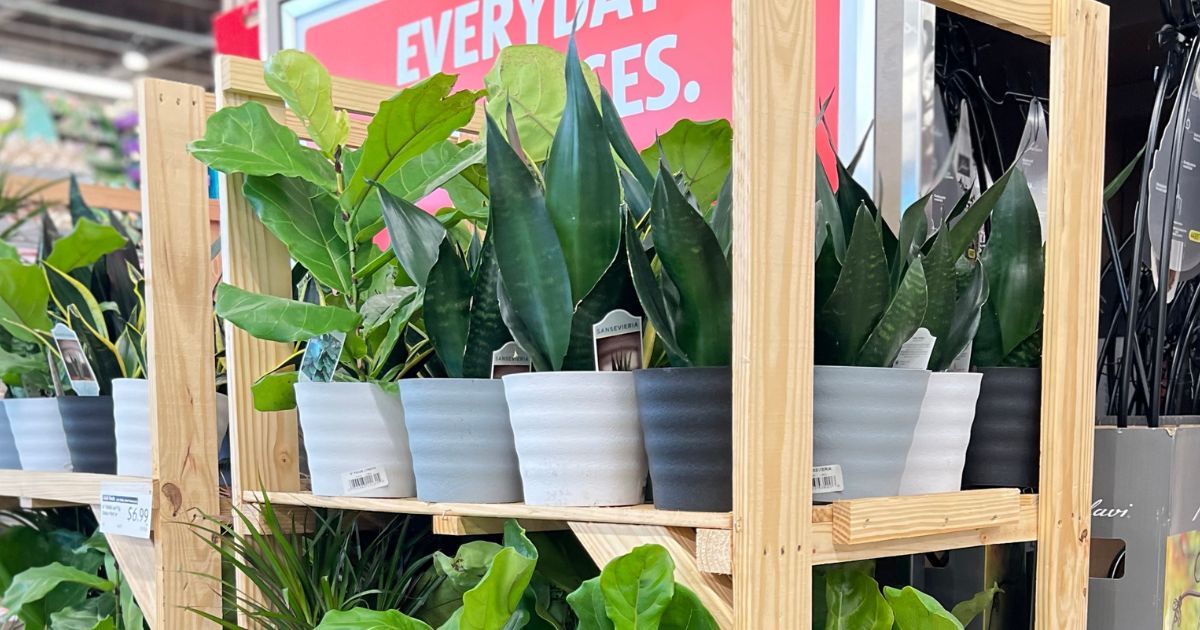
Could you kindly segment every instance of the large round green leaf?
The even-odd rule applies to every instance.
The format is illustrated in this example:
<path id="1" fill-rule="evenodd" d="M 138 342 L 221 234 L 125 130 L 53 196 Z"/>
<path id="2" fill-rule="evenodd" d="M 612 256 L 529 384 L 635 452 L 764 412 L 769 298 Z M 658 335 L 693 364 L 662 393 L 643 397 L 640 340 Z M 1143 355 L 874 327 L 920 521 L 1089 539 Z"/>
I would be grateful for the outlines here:
<path id="1" fill-rule="evenodd" d="M 349 293 L 352 284 L 348 244 L 337 228 L 341 220 L 337 198 L 305 180 L 276 175 L 269 177 L 247 176 L 243 185 L 243 193 L 264 225 L 285 245 L 292 257 L 306 268 L 319 283 L 342 293 Z"/>
<path id="2" fill-rule="evenodd" d="M 329 191 L 336 190 L 336 180 L 333 166 L 319 151 L 303 146 L 295 133 L 275 120 L 264 106 L 256 102 L 249 102 L 239 106 L 222 108 L 207 119 L 204 138 L 192 142 L 188 148 L 192 155 L 211 168 L 226 173 L 238 173 L 261 176 L 282 175 L 288 177 L 298 177 Z"/>
<path id="3" fill-rule="evenodd" d="M 682 119 L 659 138 L 656 144 L 642 150 L 641 157 L 650 172 L 658 172 L 660 156 L 665 159 L 672 172 L 681 174 L 687 189 L 691 190 L 700 211 L 705 212 L 716 199 L 732 163 L 732 130 L 728 121 L 723 119 L 701 122 Z"/>
<path id="4" fill-rule="evenodd" d="M 29 330 L 49 331 L 51 324 L 47 308 L 50 296 L 50 291 L 44 271 L 36 266 L 23 264 L 18 261 L 9 259 L 0 259 L 0 324 L 15 337 L 24 341 L 35 341 L 35 337 Z"/>
<path id="5" fill-rule="evenodd" d="M 606 612 L 615 630 L 648 630 L 657 628 L 674 594 L 674 563 L 666 549 L 659 545 L 644 545 L 635 548 L 629 553 L 613 560 L 604 567 L 600 579 L 600 585 L 604 598 Z"/>
<path id="6" fill-rule="evenodd" d="M 963 630 L 963 625 L 953 615 L 948 612 L 933 598 L 907 585 L 901 590 L 890 587 L 884 588 L 884 595 L 894 614 L 895 619 L 894 623 L 897 630 Z"/>
<path id="7" fill-rule="evenodd" d="M 344 144 L 349 134 L 349 119 L 346 112 L 334 110 L 332 98 L 332 81 L 326 68 L 310 54 L 295 49 L 285 49 L 273 54 L 264 67 L 264 77 L 268 86 L 279 95 L 305 126 L 311 138 L 328 158 L 332 159 L 338 148 Z"/>
<path id="8" fill-rule="evenodd" d="M 294 342 L 305 341 L 315 336 L 331 332 L 350 332 L 360 323 L 361 317 L 356 313 L 340 307 L 316 305 L 280 297 L 257 294 L 224 283 L 218 286 L 216 294 L 216 312 L 218 316 L 260 339 L 279 342 Z"/>

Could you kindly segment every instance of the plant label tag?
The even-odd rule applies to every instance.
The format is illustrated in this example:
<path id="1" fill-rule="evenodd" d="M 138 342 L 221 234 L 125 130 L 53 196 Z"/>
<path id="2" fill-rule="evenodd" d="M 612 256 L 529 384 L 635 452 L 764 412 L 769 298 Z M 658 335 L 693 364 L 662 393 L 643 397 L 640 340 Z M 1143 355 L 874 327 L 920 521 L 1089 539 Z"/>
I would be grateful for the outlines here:
<path id="1" fill-rule="evenodd" d="M 107 534 L 114 534 L 149 540 L 151 534 L 152 492 L 149 484 L 106 484 L 101 484 L 99 523 L 99 530 Z"/>
<path id="2" fill-rule="evenodd" d="M 964 348 L 956 357 L 952 362 L 947 372 L 969 372 L 970 368 L 973 343 L 971 339 Z"/>
<path id="3" fill-rule="evenodd" d="M 922 327 L 902 346 L 892 367 L 923 370 L 928 369 L 928 365 L 936 340 L 929 330 Z"/>
<path id="4" fill-rule="evenodd" d="M 298 378 L 299 382 L 317 382 L 326 383 L 331 382 L 340 359 L 344 345 L 346 336 L 345 332 L 335 331 L 314 337 L 308 340 L 301 362 Z"/>
<path id="5" fill-rule="evenodd" d="M 620 308 L 609 313 L 593 326 L 593 339 L 596 371 L 631 371 L 642 367 L 643 348 L 642 325 L 641 318 L 633 315 Z"/>
<path id="6" fill-rule="evenodd" d="M 343 489 L 346 495 L 354 494 L 385 487 L 389 485 L 385 471 L 379 466 L 371 466 L 342 474 Z"/>
<path id="7" fill-rule="evenodd" d="M 844 481 L 842 469 L 841 465 L 827 465 L 813 467 L 813 494 L 824 494 L 840 492 L 844 491 Z"/>
<path id="8" fill-rule="evenodd" d="M 531 361 L 528 355 L 516 341 L 510 341 L 502 346 L 492 354 L 491 378 L 497 379 L 510 374 L 526 373 L 531 371 Z"/>
<path id="9" fill-rule="evenodd" d="M 99 383 L 77 334 L 64 324 L 58 323 L 52 328 L 51 333 L 63 363 L 66 368 L 68 378 L 75 393 L 80 396 L 99 396 Z"/>

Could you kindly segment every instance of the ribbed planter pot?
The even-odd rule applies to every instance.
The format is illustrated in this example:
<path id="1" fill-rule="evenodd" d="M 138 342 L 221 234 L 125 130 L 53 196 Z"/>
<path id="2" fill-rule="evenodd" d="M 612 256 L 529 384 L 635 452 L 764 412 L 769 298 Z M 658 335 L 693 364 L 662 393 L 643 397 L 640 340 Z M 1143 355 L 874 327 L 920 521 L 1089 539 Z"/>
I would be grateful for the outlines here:
<path id="1" fill-rule="evenodd" d="M 6 469 L 17 470 L 21 469 L 21 464 L 15 441 L 5 407 L 0 403 L 0 469 Z"/>
<path id="2" fill-rule="evenodd" d="M 830 366 L 815 366 L 814 371 L 814 466 L 841 466 L 844 490 L 840 492 L 821 492 L 814 495 L 815 500 L 824 501 L 897 495 L 931 373 L 924 370 Z"/>
<path id="3" fill-rule="evenodd" d="M 655 507 L 669 510 L 727 512 L 732 509 L 732 373 L 729 367 L 646 369 L 634 371 L 638 407 L 648 459 Z"/>
<path id="4" fill-rule="evenodd" d="M 415 496 L 415 484 L 402 404 L 398 396 L 387 393 L 377 385 L 370 383 L 326 383 L 302 382 L 295 385 L 297 405 L 311 477 L 313 494 L 324 496 L 348 495 L 379 498 L 403 498 Z M 375 488 L 366 475 L 352 476 L 368 483 L 359 485 L 349 475 L 371 468 L 381 470 L 387 484 Z"/>
<path id="5" fill-rule="evenodd" d="M 983 374 L 962 372 L 953 373 L 936 372 L 931 374 L 927 390 L 901 482 L 900 494 L 907 495 L 952 492 L 961 488 L 964 465 Z"/>
<path id="6" fill-rule="evenodd" d="M 632 372 L 545 372 L 507 375 L 503 380 L 527 504 L 550 506 L 616 506 L 643 504 L 647 464 Z"/>
<path id="7" fill-rule="evenodd" d="M 63 396 L 57 398 L 74 472 L 115 474 L 117 469 L 116 445 L 113 412 L 113 400 L 111 396 Z"/>
<path id="8" fill-rule="evenodd" d="M 148 477 L 152 475 L 151 447 L 151 431 L 148 405 L 149 388 L 147 379 L 113 379 L 113 399 L 117 460 L 117 474 Z M 217 424 L 217 440 L 219 446 L 228 430 L 228 398 L 219 392 L 216 396 Z"/>
<path id="9" fill-rule="evenodd" d="M 23 399 L 5 399 L 4 404 L 23 469 L 28 471 L 59 472 L 72 470 L 71 456 L 57 400 L 53 398 L 27 398 Z"/>
<path id="10" fill-rule="evenodd" d="M 417 497 L 422 500 L 436 502 L 499 503 L 520 502 L 523 498 L 520 474 L 503 384 L 500 380 L 436 378 L 400 380 L 400 392 L 416 480 Z"/>
<path id="11" fill-rule="evenodd" d="M 983 378 L 964 471 L 963 488 L 981 488 L 1010 487 L 1036 490 L 1038 483 L 1040 444 L 1041 370 L 1037 368 L 988 368 L 981 370 Z"/>

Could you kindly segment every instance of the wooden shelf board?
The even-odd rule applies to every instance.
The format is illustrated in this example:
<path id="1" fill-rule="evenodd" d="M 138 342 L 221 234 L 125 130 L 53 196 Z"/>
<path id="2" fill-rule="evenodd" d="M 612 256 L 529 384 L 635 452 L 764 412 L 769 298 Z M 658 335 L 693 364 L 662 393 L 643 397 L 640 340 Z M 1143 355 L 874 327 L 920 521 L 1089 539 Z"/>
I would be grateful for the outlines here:
<path id="1" fill-rule="evenodd" d="M 101 486 L 108 483 L 151 484 L 151 478 L 88 473 L 58 472 L 43 472 L 12 470 L 0 470 L 0 497 L 14 497 L 25 500 L 43 502 L 58 502 L 82 505 L 98 505 Z"/>
<path id="2" fill-rule="evenodd" d="M 270 503 L 281 505 L 290 505 L 366 511 L 445 516 L 509 518 L 577 522 L 585 522 L 713 529 L 729 529 L 732 525 L 731 513 L 686 512 L 657 510 L 649 505 L 622 507 L 550 507 L 513 504 L 432 503 L 413 499 L 389 499 L 346 497 L 319 497 L 307 492 L 268 492 Z M 263 492 L 243 492 L 243 500 L 250 503 L 263 503 Z"/>

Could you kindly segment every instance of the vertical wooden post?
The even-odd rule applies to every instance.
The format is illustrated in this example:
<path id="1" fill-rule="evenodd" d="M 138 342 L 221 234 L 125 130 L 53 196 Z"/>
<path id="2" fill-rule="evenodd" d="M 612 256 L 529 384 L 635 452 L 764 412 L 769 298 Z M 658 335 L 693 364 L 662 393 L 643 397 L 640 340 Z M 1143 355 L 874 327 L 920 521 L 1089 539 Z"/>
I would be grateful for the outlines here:
<path id="1" fill-rule="evenodd" d="M 1093 436 L 1095 413 L 1095 357 L 1097 349 L 1100 247 L 1108 40 L 1108 7 L 1092 0 L 1054 0 L 1051 64 L 1048 239 L 1046 249 L 1041 458 L 1036 608 L 1038 630 L 1085 630 L 1086 625 Z"/>
<path id="2" fill-rule="evenodd" d="M 733 0 L 734 78 L 733 363 L 734 461 L 734 608 L 738 630 L 807 629 L 811 626 L 811 565 L 812 371 L 815 165 L 814 0 Z"/>
<path id="3" fill-rule="evenodd" d="M 186 143 L 204 134 L 204 90 L 199 87 L 158 80 L 144 80 L 139 83 L 143 213 L 147 322 L 146 333 L 150 415 L 153 448 L 155 564 L 155 628 L 175 629 L 216 627 L 185 608 L 220 614 L 219 559 L 189 524 L 199 512 L 215 516 L 219 512 L 217 454 L 214 348 L 209 270 L 210 242 L 205 168 L 186 153 Z"/>

